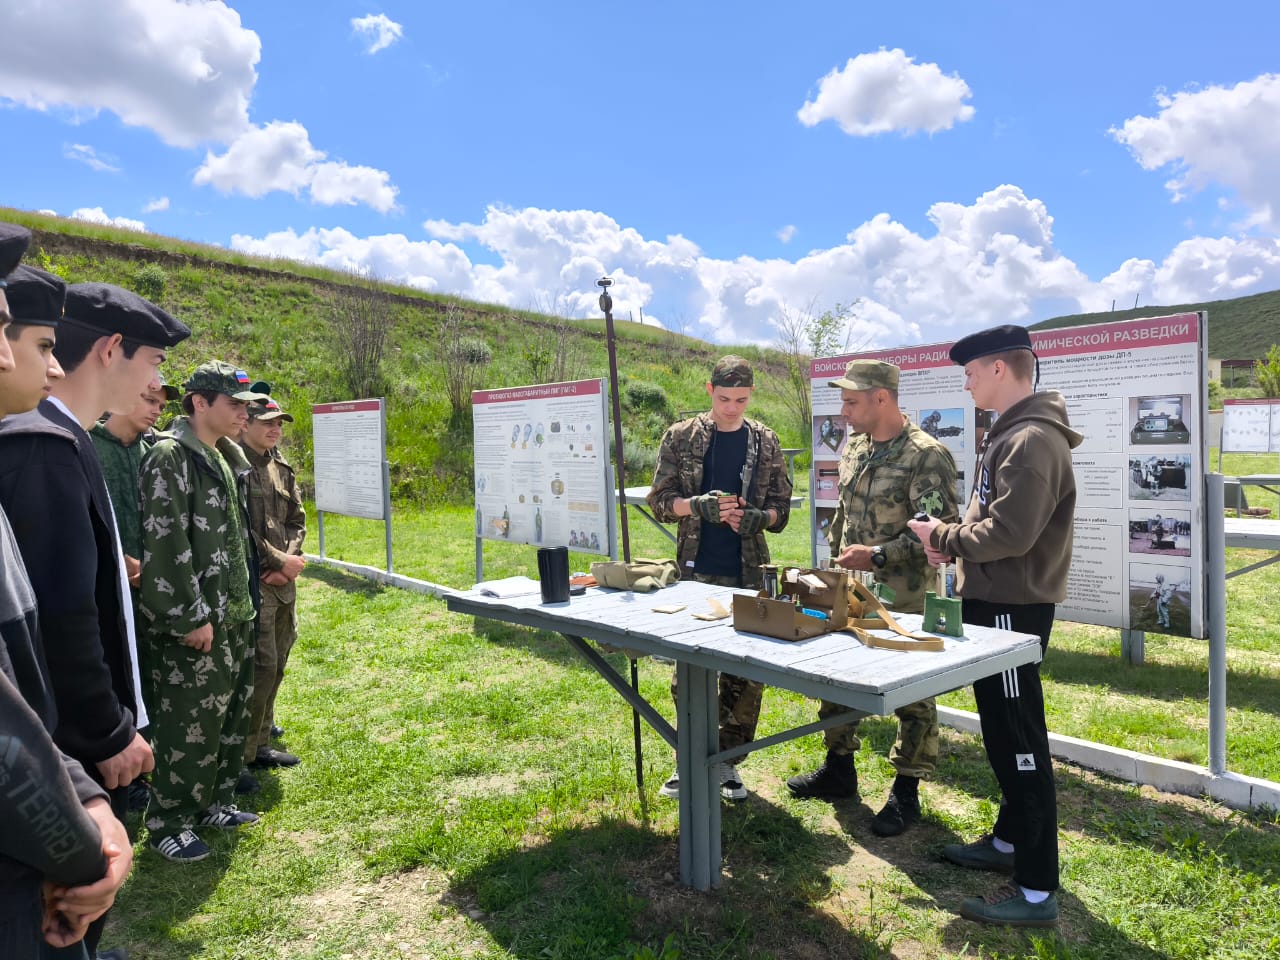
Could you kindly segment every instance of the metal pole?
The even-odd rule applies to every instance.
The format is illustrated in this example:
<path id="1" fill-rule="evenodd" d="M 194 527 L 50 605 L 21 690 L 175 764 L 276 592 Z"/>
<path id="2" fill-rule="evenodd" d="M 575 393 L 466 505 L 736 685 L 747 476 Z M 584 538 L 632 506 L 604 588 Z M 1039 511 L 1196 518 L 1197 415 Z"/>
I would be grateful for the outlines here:
<path id="1" fill-rule="evenodd" d="M 320 558 L 324 559 L 326 555 L 325 552 L 324 512 L 317 509 L 318 527 L 318 549 Z"/>
<path id="2" fill-rule="evenodd" d="M 1226 653 L 1227 638 L 1226 609 L 1225 509 L 1223 475 L 1209 472 L 1206 476 L 1206 545 L 1207 553 L 1206 576 L 1209 647 L 1209 768 L 1211 775 L 1220 776 L 1226 774 L 1226 680 L 1227 676 Z"/>
<path id="3" fill-rule="evenodd" d="M 627 564 L 631 561 L 625 480 L 625 468 L 615 330 L 612 312 L 612 299 L 608 291 L 613 281 L 606 276 L 597 282 L 601 289 L 599 304 L 605 315 L 610 376 L 610 386 L 615 454 L 615 481 L 618 487 L 623 559 Z M 643 796 L 644 779 L 640 713 L 633 708 L 633 738 L 636 780 L 638 795 Z M 639 693 L 638 665 L 635 658 L 630 658 L 630 677 L 633 690 Z"/>

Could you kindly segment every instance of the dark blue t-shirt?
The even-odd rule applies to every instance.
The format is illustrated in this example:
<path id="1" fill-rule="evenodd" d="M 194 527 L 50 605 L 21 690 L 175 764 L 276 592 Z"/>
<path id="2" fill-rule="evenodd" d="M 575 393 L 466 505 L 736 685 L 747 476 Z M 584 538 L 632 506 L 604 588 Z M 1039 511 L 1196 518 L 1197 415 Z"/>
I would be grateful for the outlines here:
<path id="1" fill-rule="evenodd" d="M 749 431 L 745 425 L 734 432 L 714 431 L 704 459 L 701 494 L 717 490 L 736 495 L 741 495 L 742 473 L 745 463 Z M 695 572 L 703 575 L 740 577 L 742 573 L 741 536 L 726 525 L 702 523 L 699 548 L 695 562 Z"/>

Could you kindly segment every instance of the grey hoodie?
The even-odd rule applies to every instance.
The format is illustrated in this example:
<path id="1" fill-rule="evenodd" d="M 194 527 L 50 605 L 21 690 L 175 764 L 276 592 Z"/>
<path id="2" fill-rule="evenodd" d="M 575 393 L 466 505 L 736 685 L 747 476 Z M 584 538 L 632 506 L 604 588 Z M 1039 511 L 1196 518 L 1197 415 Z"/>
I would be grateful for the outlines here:
<path id="1" fill-rule="evenodd" d="M 931 544 L 942 552 L 958 558 L 956 592 L 964 598 L 1011 604 L 1058 603 L 1065 599 L 1072 547 L 1076 489 L 1070 451 L 1081 444 L 1083 437 L 1070 428 L 1064 399 L 1058 391 L 1036 392 L 1012 405 L 999 417 L 982 445 L 973 491 L 962 522 L 937 526 Z"/>

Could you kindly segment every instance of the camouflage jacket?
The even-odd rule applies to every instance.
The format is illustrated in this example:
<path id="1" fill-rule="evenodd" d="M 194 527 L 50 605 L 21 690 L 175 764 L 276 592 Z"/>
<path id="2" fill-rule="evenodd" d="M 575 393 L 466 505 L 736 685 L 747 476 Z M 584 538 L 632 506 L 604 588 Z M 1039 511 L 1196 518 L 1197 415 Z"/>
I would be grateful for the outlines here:
<path id="1" fill-rule="evenodd" d="M 234 577 L 246 577 L 255 608 L 258 602 L 258 563 L 252 541 L 246 538 L 242 553 L 246 558 L 243 570 L 232 569 L 236 551 L 228 547 L 227 539 L 238 528 L 231 510 L 240 510 L 240 529 L 249 530 L 246 494 L 249 465 L 238 445 L 226 439 L 218 440 L 218 449 L 237 478 L 237 489 L 227 491 L 222 469 L 205 455 L 204 448 L 185 417 L 179 417 L 170 427 L 171 434 L 149 450 L 142 464 L 142 580 L 140 588 L 140 605 L 150 633 L 178 639 L 209 622 L 217 629 L 228 620 Z"/>
<path id="2" fill-rule="evenodd" d="M 663 436 L 652 486 L 647 501 L 659 522 L 679 522 L 677 537 L 677 562 L 684 579 L 692 578 L 700 540 L 701 520 L 698 516 L 679 517 L 672 511 L 675 499 L 699 495 L 701 491 L 704 461 L 715 427 L 710 414 L 704 413 L 671 425 Z M 749 431 L 745 465 L 747 502 L 762 510 L 773 509 L 778 520 L 766 530 L 777 534 L 785 528 L 789 518 L 792 488 L 778 438 L 772 430 L 757 421 L 745 419 Z M 762 532 L 742 538 L 743 584 L 751 586 L 761 583 L 759 565 L 771 561 L 765 537 Z"/>
<path id="3" fill-rule="evenodd" d="M 242 448 L 251 468 L 248 476 L 248 501 L 251 532 L 263 570 L 280 570 L 287 555 L 300 555 L 306 531 L 306 521 L 302 498 L 292 466 L 273 450 L 261 455 L 247 445 Z M 263 589 L 279 603 L 292 603 L 296 598 L 296 584 L 291 581 L 282 587 L 265 585 Z"/>
<path id="4" fill-rule="evenodd" d="M 957 471 L 951 454 L 945 446 L 904 417 L 904 430 L 876 452 L 869 434 L 852 435 L 845 447 L 839 467 L 839 503 L 828 533 L 833 557 L 852 544 L 883 545 L 887 564 L 873 573 L 877 578 L 895 591 L 894 609 L 905 612 L 921 612 L 926 590 L 933 588 L 933 577 L 920 542 L 910 534 L 906 523 L 920 510 L 950 523 L 958 519 Z"/>
<path id="5" fill-rule="evenodd" d="M 125 444 L 102 424 L 93 425 L 89 433 L 101 463 L 115 517 L 123 551 L 127 555 L 136 559 L 141 558 L 141 534 L 139 481 L 142 460 L 150 445 L 141 434 L 132 444 Z"/>

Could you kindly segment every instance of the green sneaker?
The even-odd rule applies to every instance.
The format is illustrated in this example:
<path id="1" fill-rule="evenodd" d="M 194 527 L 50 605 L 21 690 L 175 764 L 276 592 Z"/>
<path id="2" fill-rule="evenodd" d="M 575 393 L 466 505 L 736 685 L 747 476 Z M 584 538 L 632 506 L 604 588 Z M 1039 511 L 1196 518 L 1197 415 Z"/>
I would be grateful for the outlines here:
<path id="1" fill-rule="evenodd" d="M 1018 887 L 1005 883 L 992 893 L 981 897 L 966 898 L 960 908 L 960 915 L 967 919 L 983 923 L 1021 927 L 1045 928 L 1057 926 L 1058 921 L 1058 907 L 1056 894 L 1050 893 L 1047 899 L 1039 903 L 1030 903 Z"/>
<path id="2" fill-rule="evenodd" d="M 989 833 L 970 844 L 948 844 L 943 849 L 943 856 L 953 863 L 971 869 L 979 869 L 1011 874 L 1014 867 L 1014 854 L 998 851 L 993 844 L 994 835 Z"/>

